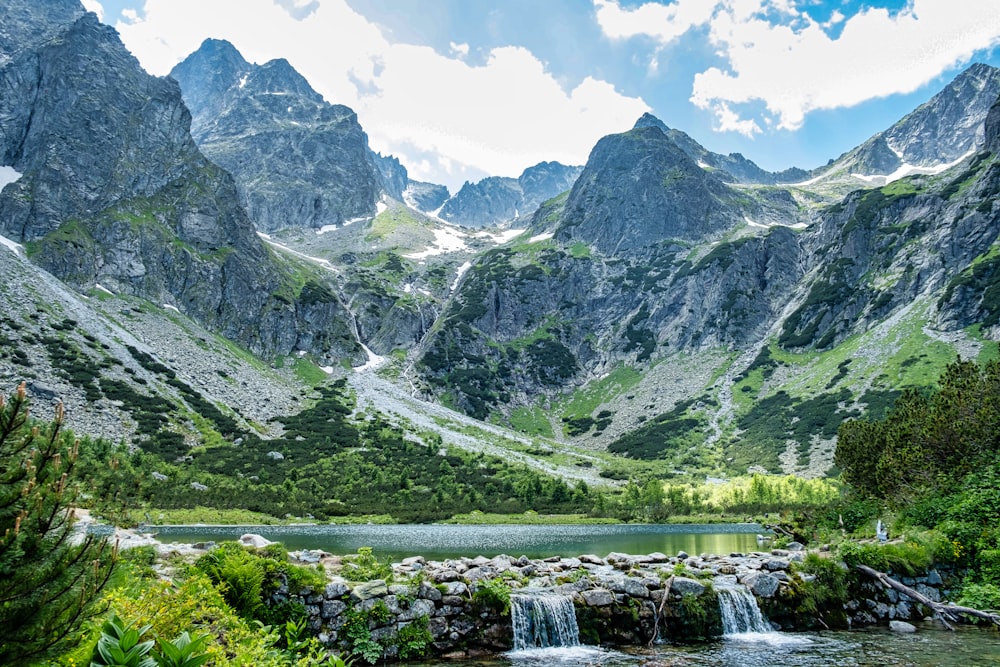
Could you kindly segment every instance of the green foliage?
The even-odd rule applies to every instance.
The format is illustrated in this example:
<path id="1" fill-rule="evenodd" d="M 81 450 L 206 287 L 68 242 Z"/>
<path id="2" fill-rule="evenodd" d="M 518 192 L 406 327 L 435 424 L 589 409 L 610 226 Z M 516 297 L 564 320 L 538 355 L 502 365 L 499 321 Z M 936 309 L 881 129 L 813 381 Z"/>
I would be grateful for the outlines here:
<path id="1" fill-rule="evenodd" d="M 387 559 L 381 561 L 375 556 L 371 547 L 363 546 L 358 549 L 357 555 L 345 557 L 341 574 L 350 581 L 360 582 L 378 580 L 391 580 L 392 572 L 391 561 Z"/>
<path id="2" fill-rule="evenodd" d="M 157 667 L 157 661 L 150 656 L 155 640 L 140 641 L 141 637 L 147 633 L 152 627 L 148 625 L 136 628 L 131 624 L 125 624 L 118 616 L 114 616 L 104 623 L 94 658 L 91 663 L 91 667 Z"/>
<path id="3" fill-rule="evenodd" d="M 28 400 L 23 383 L 8 401 L 0 396 L 0 664 L 15 666 L 27 664 L 56 654 L 70 642 L 84 621 L 101 610 L 92 604 L 111 575 L 115 558 L 105 538 L 87 534 L 78 544 L 72 540 L 73 510 L 81 493 L 76 471 L 79 447 L 70 433 L 62 431 L 63 413 L 60 404 L 51 423 L 33 423 L 28 418 Z"/>
<path id="4" fill-rule="evenodd" d="M 814 580 L 801 584 L 798 613 L 821 616 L 828 610 L 842 611 L 843 605 L 848 599 L 848 571 L 843 568 L 836 559 L 824 558 L 815 553 L 809 553 L 801 564 L 796 566 L 796 570 L 814 576 Z"/>
<path id="5" fill-rule="evenodd" d="M 884 544 L 849 542 L 842 543 L 838 549 L 839 556 L 850 567 L 861 564 L 883 572 L 891 572 L 907 576 L 913 576 L 925 573 L 934 561 L 933 550 L 926 545 L 911 540 L 901 543 L 890 543 Z"/>
<path id="6" fill-rule="evenodd" d="M 898 400 L 889 415 L 882 421 L 850 420 L 840 427 L 835 463 L 842 470 L 843 478 L 859 493 L 883 499 L 900 506 L 955 485 L 957 481 L 984 464 L 991 465 L 1000 448 L 1000 363 L 990 361 L 983 369 L 974 363 L 958 361 L 948 366 L 936 391 L 925 393 L 907 389 Z"/>
<path id="7" fill-rule="evenodd" d="M 259 557 L 253 555 L 238 543 L 226 542 L 199 558 L 195 565 L 198 569 L 207 574 L 214 584 L 219 586 L 227 603 L 241 616 L 247 619 L 260 618 L 264 609 L 263 589 L 266 573 Z"/>
<path id="8" fill-rule="evenodd" d="M 288 563 L 286 550 L 279 545 L 271 545 L 260 550 L 252 550 L 234 542 L 225 542 L 198 559 L 195 564 L 196 568 L 207 575 L 220 590 L 227 603 L 242 617 L 248 620 L 256 620 L 269 624 L 281 625 L 302 615 L 302 604 L 295 602 L 286 602 L 279 604 L 270 604 L 270 598 L 283 583 L 287 583 L 290 593 L 295 596 L 305 589 L 318 588 L 325 580 L 316 570 Z"/>
<path id="9" fill-rule="evenodd" d="M 472 596 L 472 603 L 481 608 L 488 609 L 505 616 L 510 615 L 511 599 L 510 601 L 511 589 L 503 578 L 494 578 L 481 581 L 477 584 L 476 589 Z"/>
<path id="10" fill-rule="evenodd" d="M 372 638 L 369 626 L 369 617 L 365 612 L 351 608 L 345 615 L 345 622 L 342 630 L 344 641 L 349 653 L 352 657 L 359 658 L 370 664 L 374 664 L 382 657 L 383 647 Z"/>
<path id="11" fill-rule="evenodd" d="M 426 656 L 433 640 L 432 636 L 429 630 L 429 618 L 425 615 L 419 617 L 399 630 L 396 636 L 400 659 L 405 660 Z"/>
<path id="12" fill-rule="evenodd" d="M 981 610 L 1000 610 L 1000 585 L 992 583 L 969 583 L 964 585 L 957 603 L 959 605 Z"/>
<path id="13" fill-rule="evenodd" d="M 210 656 L 203 652 L 209 640 L 209 635 L 201 635 L 192 639 L 186 630 L 180 636 L 169 642 L 160 641 L 157 653 L 155 655 L 157 664 L 161 667 L 199 667 L 209 660 Z"/>
<path id="14" fill-rule="evenodd" d="M 287 622 L 281 625 L 283 632 L 255 621 L 249 621 L 239 616 L 225 601 L 221 593 L 201 571 L 194 569 L 175 582 L 160 580 L 128 580 L 125 587 L 111 591 L 107 601 L 120 617 L 134 619 L 136 624 L 148 624 L 156 637 L 176 637 L 191 629 L 193 623 L 209 631 L 210 635 L 203 650 L 211 657 L 208 663 L 217 667 L 232 666 L 277 667 L 303 667 L 344 665 L 339 659 L 326 660 L 324 653 L 315 638 L 305 638 L 298 628 L 289 633 Z"/>
<path id="15" fill-rule="evenodd" d="M 691 416 L 689 410 L 696 401 L 686 400 L 678 403 L 669 411 L 653 418 L 638 428 L 623 435 L 608 445 L 608 450 L 613 453 L 623 454 L 633 458 L 650 459 L 663 457 L 666 453 L 683 449 L 695 444 L 693 440 L 702 438 L 700 427 L 703 425 L 703 419 Z"/>

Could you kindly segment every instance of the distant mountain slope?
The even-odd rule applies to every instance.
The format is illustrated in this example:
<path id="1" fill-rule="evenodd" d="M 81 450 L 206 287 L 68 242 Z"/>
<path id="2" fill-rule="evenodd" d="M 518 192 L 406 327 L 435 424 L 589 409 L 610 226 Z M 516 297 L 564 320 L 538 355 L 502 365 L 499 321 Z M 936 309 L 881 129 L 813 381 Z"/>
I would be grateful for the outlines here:
<path id="1" fill-rule="evenodd" d="M 285 60 L 274 60 L 262 65 L 251 65 L 226 41 L 209 39 L 170 72 L 180 84 L 186 103 L 192 111 L 192 134 L 204 154 L 233 174 L 246 209 L 258 230 L 268 232 L 287 227 L 313 228 L 341 224 L 350 219 L 373 215 L 385 182 L 355 113 L 346 106 L 327 104 Z M 401 185 L 389 177 L 390 191 L 397 197 L 401 195 Z"/>
<path id="2" fill-rule="evenodd" d="M 982 147 L 984 139 L 983 125 L 988 112 L 1000 95 L 1000 69 L 983 64 L 973 64 L 929 100 L 885 130 L 876 134 L 857 147 L 847 152 L 826 166 L 814 169 L 807 182 L 799 182 L 804 188 L 838 196 L 856 188 L 885 185 L 908 175 L 936 173 Z"/>
<path id="3" fill-rule="evenodd" d="M 447 221 L 469 227 L 482 227 L 508 222 L 520 217 L 529 217 L 542 202 L 567 191 L 573 184 L 583 168 L 566 166 L 555 162 L 544 162 L 527 169 L 518 178 L 488 177 L 474 184 L 468 182 L 453 196 L 444 203 L 437 216 Z"/>
<path id="4" fill-rule="evenodd" d="M 768 172 L 738 153 L 723 155 L 709 151 L 681 130 L 670 128 L 662 121 L 651 114 L 645 113 L 636 123 L 634 127 L 657 127 L 665 133 L 693 160 L 703 168 L 715 171 L 717 176 L 726 181 L 747 184 L 773 185 L 804 180 L 809 177 L 809 171 L 797 168 L 790 168 L 780 172 Z"/>
<path id="5" fill-rule="evenodd" d="M 698 165 L 658 124 L 650 123 L 600 140 L 570 193 L 545 203 L 532 220 L 533 236 L 484 254 L 469 270 L 445 312 L 426 340 L 414 369 L 427 391 L 477 416 L 511 420 L 581 442 L 605 443 L 619 453 L 641 458 L 666 458 L 682 469 L 707 471 L 730 467 L 821 474 L 830 467 L 837 423 L 867 406 L 880 411 L 900 388 L 929 382 L 955 354 L 995 350 L 1000 334 L 1000 315 L 995 298 L 1000 219 L 995 200 L 1000 192 L 1000 107 L 994 107 L 981 134 L 982 151 L 940 175 L 913 176 L 884 187 L 858 191 L 814 214 L 812 224 L 798 232 L 787 228 L 800 219 L 795 206 L 764 209 L 784 187 L 727 185 L 717 174 Z M 944 128 L 950 121 L 969 129 L 982 117 L 980 96 L 943 95 L 969 105 L 964 116 L 951 104 L 928 104 L 903 127 Z M 971 90 L 969 72 L 991 73 L 974 67 L 949 89 Z M 763 209 L 774 217 L 766 224 L 755 222 Z M 937 144 L 928 136 L 921 150 Z"/>
<path id="6" fill-rule="evenodd" d="M 88 14 L 71 23 L 50 24 L 46 31 L 55 37 L 17 53 L 0 70 L 0 86 L 5 90 L 0 115 L 0 154 L 21 176 L 0 191 L 0 233 L 27 246 L 29 257 L 58 277 L 85 290 L 99 283 L 112 290 L 172 305 L 195 319 L 265 357 L 306 350 L 328 363 L 364 358 L 341 300 L 325 285 L 326 275 L 280 260 L 261 243 L 239 202 L 232 178 L 200 153 L 188 132 L 190 118 L 175 81 L 148 76 L 125 49 L 114 30 Z M 26 0 L 12 0 L 0 6 L 0 24 L 8 25 L 7 13 L 29 13 L 40 23 L 53 18 Z"/>

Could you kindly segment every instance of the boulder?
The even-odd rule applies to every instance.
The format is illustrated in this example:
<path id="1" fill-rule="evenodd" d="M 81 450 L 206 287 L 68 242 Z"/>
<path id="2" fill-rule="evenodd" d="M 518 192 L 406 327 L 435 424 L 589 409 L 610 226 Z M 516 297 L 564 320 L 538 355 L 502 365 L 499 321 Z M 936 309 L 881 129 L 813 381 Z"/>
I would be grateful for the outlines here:
<path id="1" fill-rule="evenodd" d="M 908 622 L 896 620 L 892 620 L 889 624 L 891 631 L 898 633 L 916 633 L 916 627 Z"/>
<path id="2" fill-rule="evenodd" d="M 779 588 L 780 584 L 779 580 L 772 575 L 764 573 L 756 572 L 746 576 L 742 583 L 748 587 L 756 596 L 766 598 L 771 598 L 775 596 Z"/>
<path id="3" fill-rule="evenodd" d="M 685 577 L 675 577 L 671 586 L 671 593 L 679 595 L 691 594 L 696 595 L 701 595 L 707 589 L 704 585 L 696 580 Z"/>
<path id="4" fill-rule="evenodd" d="M 256 548 L 261 548 L 273 544 L 273 542 L 257 534 L 248 533 L 243 535 L 239 538 L 239 542 L 245 546 Z"/>
<path id="5" fill-rule="evenodd" d="M 612 593 L 606 589 L 599 589 L 584 590 L 580 594 L 587 606 L 598 607 L 608 606 L 614 603 L 614 597 Z"/>

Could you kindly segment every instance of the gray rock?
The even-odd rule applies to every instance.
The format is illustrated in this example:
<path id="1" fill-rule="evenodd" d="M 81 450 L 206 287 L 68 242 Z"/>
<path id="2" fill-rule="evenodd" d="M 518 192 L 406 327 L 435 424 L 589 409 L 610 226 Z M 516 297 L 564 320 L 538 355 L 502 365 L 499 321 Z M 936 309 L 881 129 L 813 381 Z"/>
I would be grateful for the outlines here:
<path id="1" fill-rule="evenodd" d="M 339 600 L 327 600 L 322 603 L 320 616 L 325 620 L 338 616 L 347 609 L 347 605 L 343 602 Z"/>
<path id="2" fill-rule="evenodd" d="M 325 585 L 324 596 L 327 599 L 334 599 L 342 597 L 350 591 L 346 583 L 342 582 L 332 582 Z"/>
<path id="3" fill-rule="evenodd" d="M 401 613 L 396 619 L 402 622 L 414 620 L 422 616 L 431 616 L 435 610 L 435 605 L 431 600 L 425 599 L 417 599 L 412 602 L 409 608 Z"/>
<path id="4" fill-rule="evenodd" d="M 608 606 L 614 603 L 615 599 L 612 593 L 606 589 L 600 588 L 583 591 L 579 593 L 584 600 L 587 606 L 598 607 Z"/>
<path id="5" fill-rule="evenodd" d="M 418 592 L 418 596 L 423 599 L 434 601 L 438 601 L 442 600 L 443 594 L 438 588 L 426 582 L 421 582 Z"/>
<path id="6" fill-rule="evenodd" d="M 679 595 L 685 595 L 690 594 L 697 595 L 701 595 L 706 589 L 705 585 L 695 580 L 685 577 L 675 577 L 671 586 L 671 593 Z"/>
<path id="7" fill-rule="evenodd" d="M 464 582 L 455 580 L 451 580 L 444 582 L 444 594 L 450 596 L 469 596 L 469 588 Z"/>
<path id="8" fill-rule="evenodd" d="M 899 633 L 916 633 L 916 627 L 910 623 L 898 620 L 892 620 L 889 624 L 891 631 Z"/>
<path id="9" fill-rule="evenodd" d="M 767 559 L 763 564 L 763 568 L 773 572 L 781 570 L 787 570 L 790 565 L 788 560 L 780 558 Z"/>
<path id="10" fill-rule="evenodd" d="M 779 580 L 773 575 L 761 572 L 755 572 L 746 576 L 742 581 L 756 596 L 764 598 L 771 598 L 775 596 L 779 588 L 780 584 Z"/>
<path id="11" fill-rule="evenodd" d="M 364 601 L 376 597 L 385 596 L 388 592 L 386 581 L 381 579 L 366 582 L 362 582 L 356 585 L 351 591 L 351 598 L 357 601 Z"/>

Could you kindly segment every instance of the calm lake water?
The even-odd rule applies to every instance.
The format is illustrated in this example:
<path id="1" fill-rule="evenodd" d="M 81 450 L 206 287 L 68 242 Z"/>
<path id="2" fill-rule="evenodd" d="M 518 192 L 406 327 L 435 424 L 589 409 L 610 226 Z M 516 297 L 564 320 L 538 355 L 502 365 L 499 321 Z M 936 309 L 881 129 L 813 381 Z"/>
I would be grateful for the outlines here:
<path id="1" fill-rule="evenodd" d="M 251 532 L 282 543 L 290 550 L 319 549 L 335 554 L 356 553 L 360 546 L 372 547 L 376 555 L 396 560 L 417 555 L 438 560 L 461 557 L 508 555 L 535 558 L 589 554 L 604 556 L 611 552 L 642 554 L 657 552 L 673 555 L 682 550 L 692 554 L 708 553 L 725 554 L 757 550 L 756 535 L 765 532 L 761 526 L 754 524 L 719 524 L 715 525 L 305 525 L 281 526 L 150 526 L 161 541 L 189 543 L 238 539 L 242 534 Z"/>

